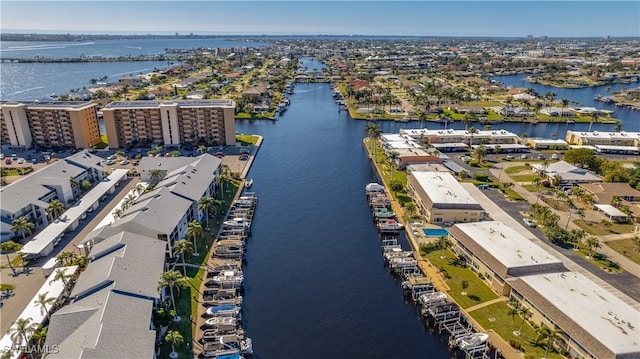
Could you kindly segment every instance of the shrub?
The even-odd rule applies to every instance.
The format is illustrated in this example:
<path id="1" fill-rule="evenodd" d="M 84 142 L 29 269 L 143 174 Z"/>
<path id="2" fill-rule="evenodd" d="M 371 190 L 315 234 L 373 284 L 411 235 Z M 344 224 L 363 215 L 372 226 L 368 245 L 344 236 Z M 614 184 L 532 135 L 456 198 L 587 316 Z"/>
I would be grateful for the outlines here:
<path id="1" fill-rule="evenodd" d="M 489 175 L 486 173 L 484 172 L 474 173 L 473 177 L 475 180 L 483 182 L 487 182 Z"/>

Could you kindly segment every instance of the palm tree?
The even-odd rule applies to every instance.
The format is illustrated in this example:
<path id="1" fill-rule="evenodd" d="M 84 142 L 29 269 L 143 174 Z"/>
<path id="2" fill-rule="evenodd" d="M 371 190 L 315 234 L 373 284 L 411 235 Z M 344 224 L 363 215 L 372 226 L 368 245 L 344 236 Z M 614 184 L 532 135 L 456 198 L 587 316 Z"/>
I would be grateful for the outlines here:
<path id="1" fill-rule="evenodd" d="M 507 313 L 507 315 L 511 317 L 513 321 L 514 329 L 514 330 L 516 329 L 516 325 L 515 318 L 519 313 L 519 311 L 517 307 L 513 306 L 514 307 L 510 307 Z"/>
<path id="2" fill-rule="evenodd" d="M 470 148 L 473 144 L 473 136 L 478 133 L 478 131 L 475 127 L 471 127 L 467 130 L 470 136 L 469 145 Z"/>
<path id="3" fill-rule="evenodd" d="M 441 258 L 445 258 L 445 250 L 451 247 L 452 245 L 451 241 L 447 238 L 449 237 L 442 235 L 444 236 L 440 236 L 436 242 L 436 246 L 440 249 L 441 249 Z"/>
<path id="4" fill-rule="evenodd" d="M 10 337 L 13 343 L 18 346 L 22 345 L 28 345 L 29 341 L 29 337 L 34 333 L 37 328 L 37 324 L 32 322 L 34 320 L 30 317 L 28 318 L 20 318 L 16 320 L 10 330 Z"/>
<path id="5" fill-rule="evenodd" d="M 204 145 L 200 145 L 197 150 L 201 155 L 206 152 L 207 152 L 207 147 Z"/>
<path id="6" fill-rule="evenodd" d="M 212 211 L 222 204 L 220 200 L 207 196 L 201 198 L 199 202 L 198 209 L 204 212 L 205 214 L 206 221 L 206 225 L 207 231 L 209 228 L 209 217 Z"/>
<path id="7" fill-rule="evenodd" d="M 391 165 L 391 177 L 390 182 L 392 182 L 394 177 L 395 168 L 394 164 L 395 160 L 399 158 L 399 153 L 395 151 L 391 151 L 388 155 L 388 159 Z"/>
<path id="8" fill-rule="evenodd" d="M 599 118 L 599 117 L 596 111 L 593 111 L 591 115 L 591 119 L 589 127 L 588 132 L 591 132 L 592 125 L 594 122 L 598 122 Z"/>
<path id="9" fill-rule="evenodd" d="M 591 257 L 594 257 L 596 253 L 595 250 L 596 250 L 602 247 L 598 239 L 593 237 L 587 238 L 586 245 L 588 249 L 591 253 Z"/>
<path id="10" fill-rule="evenodd" d="M 224 185 L 229 179 L 229 178 L 226 174 L 222 173 L 217 176 L 216 177 L 216 181 L 220 186 L 221 191 L 220 198 L 224 198 Z"/>
<path id="11" fill-rule="evenodd" d="M 163 273 L 158 284 L 158 291 L 163 287 L 169 287 L 170 291 L 172 306 L 174 311 L 176 310 L 174 294 L 173 293 L 173 288 L 175 287 L 179 289 L 187 286 L 187 281 L 185 277 L 177 271 L 173 270 L 174 271 L 168 271 Z"/>
<path id="12" fill-rule="evenodd" d="M 405 210 L 409 216 L 413 216 L 413 214 L 415 214 L 416 209 L 416 205 L 412 202 L 407 202 L 404 206 Z"/>
<path id="13" fill-rule="evenodd" d="M 152 183 L 156 184 L 161 180 L 162 176 L 162 170 L 158 169 L 150 169 L 149 172 L 150 179 L 152 182 Z"/>
<path id="14" fill-rule="evenodd" d="M 27 219 L 28 218 L 23 216 L 13 220 L 10 229 L 11 232 L 18 232 L 22 233 L 23 241 L 26 240 L 26 235 L 31 235 L 32 233 L 32 229 L 36 226 L 31 222 Z"/>
<path id="15" fill-rule="evenodd" d="M 48 207 L 46 210 L 46 212 L 52 215 L 52 219 L 56 218 L 62 214 L 64 212 L 65 208 L 63 203 L 57 199 L 55 199 L 50 202 Z"/>
<path id="16" fill-rule="evenodd" d="M 365 127 L 365 131 L 367 134 L 369 138 L 370 145 L 370 149 L 374 154 L 374 162 L 378 161 L 377 160 L 376 147 L 375 149 L 376 144 L 376 140 L 379 138 L 382 131 L 378 125 L 369 122 Z"/>
<path id="17" fill-rule="evenodd" d="M 73 261 L 73 260 L 77 258 L 77 254 L 75 252 L 69 251 L 64 251 L 60 253 L 55 257 L 61 262 L 65 264 L 63 265 L 70 265 Z"/>
<path id="18" fill-rule="evenodd" d="M 143 187 L 145 186 L 140 183 L 139 183 L 135 185 L 133 189 L 138 195 L 142 193 L 143 192 L 145 188 Z"/>
<path id="19" fill-rule="evenodd" d="M 49 297 L 47 296 L 49 292 L 47 291 L 48 292 L 40 293 L 34 303 L 40 305 L 41 314 L 45 312 L 47 320 L 48 322 L 50 318 L 50 310 L 47 306 L 51 307 L 54 302 L 56 301 L 56 297 Z"/>
<path id="20" fill-rule="evenodd" d="M 531 318 L 533 314 L 529 308 L 523 306 L 519 309 L 519 313 L 522 318 L 522 321 L 520 327 L 518 331 L 519 332 L 521 333 L 523 328 L 524 323 L 530 318 Z"/>
<path id="21" fill-rule="evenodd" d="M 181 239 L 174 244 L 174 251 L 179 254 L 182 260 L 183 268 L 183 274 L 186 278 L 186 269 L 185 254 L 193 254 L 193 244 L 187 240 L 185 239 Z"/>
<path id="22" fill-rule="evenodd" d="M 549 352 L 555 341 L 561 335 L 562 331 L 560 330 L 554 330 L 544 325 L 543 325 L 536 330 L 537 334 L 536 343 L 538 343 L 546 339 L 546 349 L 544 358 L 548 357 Z"/>
<path id="23" fill-rule="evenodd" d="M 175 351 L 175 346 L 182 344 L 184 340 L 181 334 L 177 331 L 170 330 L 172 331 L 168 331 L 167 335 L 165 336 L 165 340 L 171 345 L 172 349 L 172 351 L 169 355 L 169 357 L 173 357 L 173 358 L 177 357 L 177 353 Z"/>
<path id="24" fill-rule="evenodd" d="M 63 269 L 59 268 L 55 270 L 55 274 L 51 280 L 49 281 L 49 285 L 50 284 L 57 281 L 62 281 L 65 289 L 68 285 L 69 284 L 68 279 L 72 276 L 67 274 L 66 273 Z"/>
<path id="25" fill-rule="evenodd" d="M 6 255 L 8 264 L 10 269 L 11 269 L 14 277 L 15 277 L 17 273 L 16 272 L 14 267 L 12 266 L 9 254 L 12 253 L 19 251 L 22 247 L 22 245 L 18 243 L 16 243 L 12 241 L 5 241 L 7 242 L 0 243 L 0 250 Z"/>
<path id="26" fill-rule="evenodd" d="M 478 163 L 482 164 L 485 158 L 486 158 L 487 150 L 485 146 L 481 145 L 482 146 L 479 146 L 475 149 L 474 154 Z"/>
<path id="27" fill-rule="evenodd" d="M 39 326 L 38 329 L 33 332 L 32 337 L 32 341 L 33 339 L 38 347 L 38 348 L 42 348 L 43 345 L 46 339 L 48 332 L 48 326 Z"/>
<path id="28" fill-rule="evenodd" d="M 116 208 L 112 213 L 113 217 L 116 219 L 121 218 L 124 213 L 124 210 L 121 208 Z"/>
<path id="29" fill-rule="evenodd" d="M 200 222 L 196 220 L 192 220 L 192 221 L 188 223 L 187 233 L 187 237 L 190 237 L 193 241 L 194 246 L 194 250 L 193 254 L 198 256 L 197 247 L 197 238 L 203 235 L 204 233 L 203 229 Z"/>

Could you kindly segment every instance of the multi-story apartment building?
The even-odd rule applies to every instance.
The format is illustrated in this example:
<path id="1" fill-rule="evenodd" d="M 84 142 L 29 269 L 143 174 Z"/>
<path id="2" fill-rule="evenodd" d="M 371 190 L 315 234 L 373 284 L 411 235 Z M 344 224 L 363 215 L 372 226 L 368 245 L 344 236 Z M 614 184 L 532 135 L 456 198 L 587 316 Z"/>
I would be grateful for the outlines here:
<path id="1" fill-rule="evenodd" d="M 570 144 L 595 146 L 604 145 L 621 146 L 640 147 L 640 132 L 627 132 L 623 131 L 619 132 L 600 132 L 602 131 L 584 132 L 574 131 L 568 130 L 566 136 L 566 141 Z"/>
<path id="2" fill-rule="evenodd" d="M 101 142 L 97 115 L 96 104 L 87 101 L 83 102 L 0 102 L 0 131 L 2 143 L 21 148 L 30 148 L 34 146 L 51 147 L 89 148 Z"/>
<path id="3" fill-rule="evenodd" d="M 146 147 L 152 144 L 174 147 L 185 145 L 235 145 L 235 103 L 230 100 L 185 100 L 183 101 L 139 101 L 113 102 L 107 105 L 102 111 L 109 144 L 110 148 L 139 147 Z"/>

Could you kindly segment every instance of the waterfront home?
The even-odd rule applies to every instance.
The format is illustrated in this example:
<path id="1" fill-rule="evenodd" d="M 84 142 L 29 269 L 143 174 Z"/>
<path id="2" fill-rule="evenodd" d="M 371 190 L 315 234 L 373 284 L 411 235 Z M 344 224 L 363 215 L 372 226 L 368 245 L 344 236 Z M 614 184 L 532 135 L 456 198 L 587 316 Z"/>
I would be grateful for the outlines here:
<path id="1" fill-rule="evenodd" d="M 545 114 L 549 116 L 564 117 L 575 117 L 576 115 L 574 110 L 570 108 L 554 107 L 545 107 L 540 110 L 540 113 Z"/>
<path id="2" fill-rule="evenodd" d="M 557 350 L 566 350 L 572 358 L 590 358 L 611 359 L 634 358 L 640 357 L 640 312 L 634 307 L 579 273 L 573 272 L 557 272 L 522 276 L 508 282 L 512 288 L 509 297 L 520 305 L 529 308 L 533 314 L 530 320 L 535 323 L 545 325 L 553 330 L 559 330 L 560 334 L 551 342 Z"/>
<path id="3" fill-rule="evenodd" d="M 481 275 L 491 288 L 502 295 L 508 295 L 510 291 L 509 278 L 533 274 L 566 271 L 564 264 L 554 256 L 525 237 L 517 230 L 497 221 L 482 221 L 484 222 L 454 224 L 449 230 L 450 238 L 454 245 L 454 252 L 465 258 L 471 270 Z"/>
<path id="4" fill-rule="evenodd" d="M 428 172 L 412 171 L 407 174 L 407 188 L 409 196 L 415 201 L 419 210 L 426 218 L 429 223 L 442 224 L 446 224 L 462 222 L 476 222 L 481 220 L 484 216 L 484 210 L 480 205 L 460 184 L 450 172 Z"/>

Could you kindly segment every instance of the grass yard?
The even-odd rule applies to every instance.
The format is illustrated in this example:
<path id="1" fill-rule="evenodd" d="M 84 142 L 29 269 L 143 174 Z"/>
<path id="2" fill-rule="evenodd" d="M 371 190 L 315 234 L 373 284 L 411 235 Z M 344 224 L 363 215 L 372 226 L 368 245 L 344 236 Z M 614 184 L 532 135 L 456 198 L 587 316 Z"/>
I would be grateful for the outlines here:
<path id="1" fill-rule="evenodd" d="M 536 178 L 540 178 L 539 176 L 534 174 L 529 174 L 531 175 L 517 175 L 509 176 L 516 182 L 533 182 Z"/>
<path id="2" fill-rule="evenodd" d="M 604 255 L 597 253 L 597 250 L 595 256 L 591 256 L 592 253 L 586 248 L 581 247 L 576 253 L 590 262 L 596 266 L 608 272 L 615 273 L 620 273 L 624 271 L 618 264 L 614 262 L 609 259 Z"/>
<path id="3" fill-rule="evenodd" d="M 440 269 L 445 277 L 447 284 L 451 289 L 448 294 L 463 308 L 468 308 L 499 297 L 493 292 L 473 271 L 468 268 L 453 264 L 453 260 L 456 259 L 456 255 L 450 250 L 445 251 L 445 259 L 440 258 L 442 250 L 436 250 L 427 254 L 425 258 L 429 260 L 433 266 Z M 468 286 L 465 290 L 467 294 L 465 295 L 461 294 L 462 290 L 462 281 L 467 281 Z"/>
<path id="4" fill-rule="evenodd" d="M 507 315 L 509 307 L 505 302 L 499 302 L 470 312 L 470 315 L 486 330 L 493 330 L 508 343 L 513 340 L 520 344 L 525 354 L 532 354 L 537 358 L 543 358 L 545 353 L 545 348 L 536 346 L 535 347 L 534 342 L 537 336 L 534 329 L 527 323 L 524 324 L 520 336 L 515 335 L 514 331 L 518 330 L 522 321 L 521 317 L 517 316 L 513 319 Z M 563 357 L 556 353 L 550 353 L 548 359 L 559 359 Z"/>
<path id="5" fill-rule="evenodd" d="M 258 136 L 250 135 L 236 135 L 236 139 L 244 144 L 257 144 L 257 142 L 259 138 Z"/>
<path id="6" fill-rule="evenodd" d="M 640 248 L 633 243 L 632 239 L 620 239 L 622 240 L 610 241 L 602 244 L 605 245 L 617 252 L 628 258 L 638 264 L 640 264 Z"/>
<path id="7" fill-rule="evenodd" d="M 599 236 L 604 235 L 617 234 L 632 233 L 635 227 L 633 224 L 615 223 L 611 223 L 611 225 L 608 229 L 603 223 L 599 222 L 586 221 L 581 219 L 578 219 L 572 222 L 590 234 Z"/>
<path id="8" fill-rule="evenodd" d="M 515 174 L 524 171 L 528 171 L 530 170 L 529 167 L 525 166 L 514 166 L 504 169 L 504 171 L 505 173 L 510 174 Z"/>

